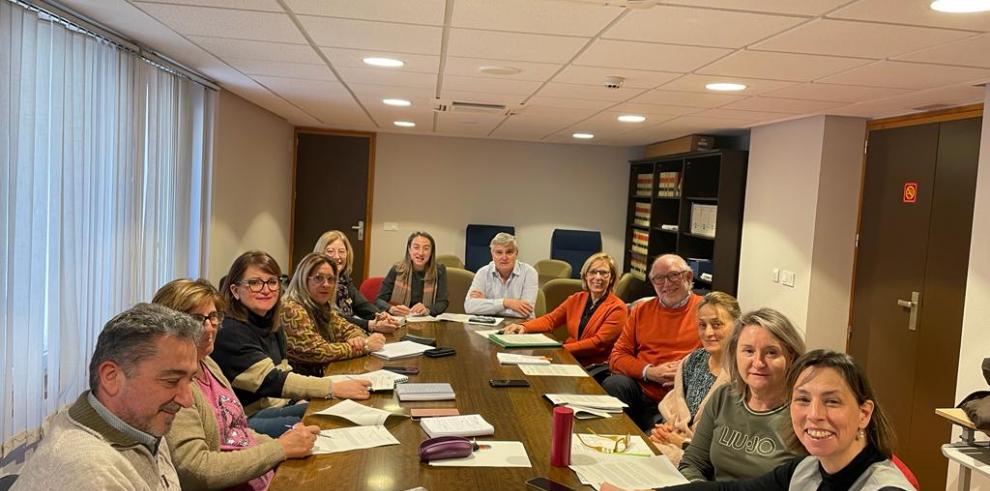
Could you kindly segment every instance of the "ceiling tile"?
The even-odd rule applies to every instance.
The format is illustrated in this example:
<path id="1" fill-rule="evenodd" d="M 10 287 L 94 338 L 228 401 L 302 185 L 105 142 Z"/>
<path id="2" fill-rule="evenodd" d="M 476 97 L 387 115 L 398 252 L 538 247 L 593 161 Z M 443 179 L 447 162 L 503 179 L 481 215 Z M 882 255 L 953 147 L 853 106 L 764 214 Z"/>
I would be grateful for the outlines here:
<path id="1" fill-rule="evenodd" d="M 558 108 L 602 110 L 614 104 L 613 102 L 605 100 L 579 99 L 568 97 L 552 97 L 544 95 L 541 93 L 534 96 L 528 100 L 527 105 L 542 106 Z"/>
<path id="2" fill-rule="evenodd" d="M 434 112 L 431 107 L 407 108 L 398 108 L 379 104 L 365 104 L 369 111 L 378 123 L 383 126 L 394 126 L 394 121 L 411 121 L 416 122 L 418 126 L 432 120 Z"/>
<path id="3" fill-rule="evenodd" d="M 672 91 L 657 89 L 645 93 L 630 101 L 634 103 L 660 104 L 663 105 L 678 105 L 694 107 L 702 107 L 707 108 L 719 106 L 743 99 L 746 96 L 725 94 L 693 92 Z"/>
<path id="4" fill-rule="evenodd" d="M 436 87 L 437 75 L 432 73 L 424 73 L 396 70 L 386 70 L 373 68 L 347 67 L 338 67 L 337 70 L 344 82 L 350 85 L 371 84 L 406 87 L 432 89 Z"/>
<path id="5" fill-rule="evenodd" d="M 986 69 L 970 68 L 903 62 L 885 61 L 875 63 L 832 76 L 820 79 L 819 82 L 855 85 L 912 89 L 923 89 L 958 83 L 973 83 L 984 82 L 990 78 L 990 70 Z"/>
<path id="6" fill-rule="evenodd" d="M 985 34 L 921 50 L 896 57 L 897 60 L 969 66 L 990 68 L 990 34 Z"/>
<path id="7" fill-rule="evenodd" d="M 613 76 L 620 76 L 624 79 L 623 88 L 639 88 L 644 89 L 657 87 L 681 75 L 681 74 L 668 72 L 583 66 L 569 65 L 554 78 L 555 82 L 600 86 L 604 85 L 606 77 Z"/>
<path id="8" fill-rule="evenodd" d="M 929 7 L 930 1 L 899 2 L 894 9 L 889 0 L 860 0 L 829 14 L 829 18 L 840 18 L 925 26 L 990 31 L 990 12 L 959 14 L 944 13 L 933 10 Z"/>
<path id="9" fill-rule="evenodd" d="M 543 87 L 538 94 L 542 96 L 598 100 L 619 102 L 624 101 L 641 93 L 644 89 L 625 88 L 613 89 L 602 86 L 596 86 L 569 84 L 554 82 L 550 82 Z"/>
<path id="10" fill-rule="evenodd" d="M 317 53 L 308 45 L 221 38 L 197 36 L 188 36 L 189 40 L 223 60 L 232 59 L 270 61 L 322 65 L 323 62 Z"/>
<path id="11" fill-rule="evenodd" d="M 760 50 L 871 58 L 885 58 L 931 46 L 937 44 L 972 36 L 972 33 L 932 28 L 903 26 L 851 21 L 818 19 L 754 45 L 751 47 Z"/>
<path id="12" fill-rule="evenodd" d="M 710 118 L 737 122 L 739 124 L 753 125 L 758 124 L 762 124 L 773 121 L 778 121 L 783 119 L 794 118 L 793 114 L 777 112 L 755 111 L 730 109 L 722 107 L 708 110 L 691 115 L 698 118 Z"/>
<path id="13" fill-rule="evenodd" d="M 871 61 L 862 59 L 796 54 L 744 50 L 734 53 L 699 70 L 698 73 L 705 74 L 796 81 L 809 81 L 869 63 Z"/>
<path id="14" fill-rule="evenodd" d="M 626 123 L 618 121 L 616 117 L 630 113 L 619 111 L 613 111 L 609 110 L 597 114 L 583 122 L 581 124 L 596 130 L 603 129 L 607 130 L 611 133 L 620 134 L 641 129 L 645 127 L 657 124 L 673 119 L 678 116 L 666 114 L 654 114 L 636 113 L 647 117 L 643 123 Z"/>
<path id="15" fill-rule="evenodd" d="M 930 106 L 936 105 L 950 107 L 983 102 L 986 90 L 982 87 L 957 86 L 916 92 L 878 101 L 870 101 L 837 108 L 829 111 L 832 114 L 877 118 L 930 110 Z"/>
<path id="16" fill-rule="evenodd" d="M 615 18 L 624 12 L 623 8 L 580 3 L 566 0 L 457 0 L 454 4 L 454 9 L 451 24 L 456 27 L 548 34 L 569 35 L 590 37 L 596 35 Z"/>
<path id="17" fill-rule="evenodd" d="M 514 80 L 491 78 L 468 77 L 451 75 L 448 75 L 443 77 L 443 88 L 455 91 L 477 91 L 495 94 L 510 94 L 522 96 L 524 98 L 530 95 L 540 87 L 541 82 L 536 81 Z"/>
<path id="18" fill-rule="evenodd" d="M 604 67 L 613 67 L 675 72 L 690 72 L 715 60 L 731 52 L 729 49 L 670 45 L 627 41 L 596 40 L 587 50 L 575 59 L 573 64 Z"/>
<path id="19" fill-rule="evenodd" d="M 745 84 L 747 86 L 745 90 L 735 93 L 744 96 L 760 94 L 793 85 L 793 82 L 745 78 L 746 77 L 731 77 L 711 75 L 700 75 L 688 74 L 662 86 L 662 90 L 673 90 L 695 92 L 714 93 L 704 87 L 708 84 L 729 82 Z"/>
<path id="20" fill-rule="evenodd" d="M 390 51 L 439 55 L 442 29 L 438 27 L 426 26 L 309 16 L 298 16 L 299 20 L 318 46 Z"/>
<path id="21" fill-rule="evenodd" d="M 850 1 L 848 0 L 667 0 L 662 3 L 674 3 L 681 5 L 718 8 L 720 9 L 741 10 L 758 12 L 818 16 Z"/>
<path id="22" fill-rule="evenodd" d="M 508 106 L 518 106 L 526 97 L 514 94 L 493 93 L 478 91 L 473 91 L 455 90 L 445 86 L 441 89 L 441 99 L 445 100 L 489 104 L 500 104 Z"/>
<path id="23" fill-rule="evenodd" d="M 371 68 L 361 60 L 367 57 L 387 57 L 401 60 L 406 64 L 400 68 L 375 68 L 384 71 L 402 71 L 437 74 L 439 70 L 440 56 L 389 52 L 388 51 L 321 47 L 320 49 L 335 67 L 348 67 Z"/>
<path id="24" fill-rule="evenodd" d="M 336 81 L 336 78 L 326 65 L 319 65 L 279 62 L 252 60 L 228 59 L 228 63 L 235 68 L 249 75 L 260 75 L 290 78 Z"/>
<path id="25" fill-rule="evenodd" d="M 364 101 L 369 100 L 379 101 L 385 98 L 400 98 L 409 100 L 414 104 L 426 104 L 431 105 L 435 99 L 435 88 L 398 87 L 397 86 L 370 84 L 363 84 L 349 85 L 356 95 Z"/>
<path id="26" fill-rule="evenodd" d="M 266 41 L 306 44 L 305 39 L 292 22 L 287 14 L 172 5 L 136 2 L 133 4 L 180 34 Z"/>
<path id="27" fill-rule="evenodd" d="M 512 116 L 511 120 L 518 123 L 535 124 L 553 124 L 563 126 L 574 123 L 592 116 L 598 111 L 597 109 L 575 108 L 565 108 L 537 105 L 528 105 Z"/>
<path id="28" fill-rule="evenodd" d="M 706 109 L 702 107 L 683 106 L 660 104 L 650 104 L 639 102 L 627 102 L 612 107 L 610 110 L 626 113 L 653 114 L 676 116 L 686 115 L 699 112 Z"/>
<path id="29" fill-rule="evenodd" d="M 761 111 L 778 113 L 805 114 L 810 114 L 825 111 L 830 108 L 845 105 L 840 102 L 819 101 L 768 97 L 751 97 L 746 99 L 725 105 L 723 109 L 734 109 L 748 111 Z"/>
<path id="30" fill-rule="evenodd" d="M 671 6 L 659 6 L 646 10 L 633 10 L 601 36 L 607 39 L 614 39 L 690 45 L 739 48 L 763 39 L 806 21 L 806 18 Z"/>
<path id="31" fill-rule="evenodd" d="M 323 101 L 343 103 L 349 101 L 353 102 L 353 99 L 340 82 L 322 81 L 262 76 L 255 76 L 254 79 L 277 94 L 289 100 L 314 102 Z"/>
<path id="32" fill-rule="evenodd" d="M 766 94 L 774 97 L 841 102 L 856 102 L 874 99 L 879 99 L 902 94 L 909 91 L 902 89 L 884 88 L 817 83 L 806 83 L 804 84 L 794 85 Z"/>
<path id="33" fill-rule="evenodd" d="M 474 77 L 515 80 L 546 81 L 563 66 L 559 64 L 537 63 L 517 61 L 506 62 L 508 61 L 477 58 L 468 58 L 447 56 L 444 67 L 445 74 Z M 491 66 L 515 68 L 521 70 L 519 74 L 509 75 L 491 75 L 480 72 L 479 68 L 485 66 Z"/>
<path id="34" fill-rule="evenodd" d="M 444 0 L 372 0 L 285 0 L 289 8 L 294 12 L 301 15 L 313 15 L 368 20 L 433 25 L 439 26 L 443 24 L 445 4 Z"/>
<path id="35" fill-rule="evenodd" d="M 266 11 L 284 13 L 282 7 L 278 4 L 276 0 L 163 0 L 165 1 L 155 0 L 148 3 L 172 4 L 220 8 L 229 9 Z"/>
<path id="36" fill-rule="evenodd" d="M 447 51 L 448 56 L 475 57 L 493 59 L 553 63 L 564 63 L 571 59 L 585 44 L 586 40 L 581 38 L 499 32 L 462 29 L 450 29 Z"/>

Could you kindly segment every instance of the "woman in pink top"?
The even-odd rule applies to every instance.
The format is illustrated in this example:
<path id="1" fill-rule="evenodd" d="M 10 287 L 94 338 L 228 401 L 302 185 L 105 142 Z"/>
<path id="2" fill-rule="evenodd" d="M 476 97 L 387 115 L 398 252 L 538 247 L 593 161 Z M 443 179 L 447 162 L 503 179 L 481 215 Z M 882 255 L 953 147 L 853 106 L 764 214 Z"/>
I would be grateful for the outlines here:
<path id="1" fill-rule="evenodd" d="M 215 336 L 223 318 L 223 298 L 207 280 L 178 279 L 165 285 L 154 295 L 153 302 L 188 314 L 203 324 L 204 330 L 198 349 L 200 368 L 192 385 L 194 403 L 192 407 L 184 408 L 177 413 L 170 431 L 166 436 L 183 490 L 210 489 L 266 490 L 274 474 L 274 467 L 287 458 L 297 458 L 309 456 L 320 427 L 297 425 L 277 439 L 256 433 L 248 427 L 244 410 L 218 366 L 209 356 L 213 349 Z"/>

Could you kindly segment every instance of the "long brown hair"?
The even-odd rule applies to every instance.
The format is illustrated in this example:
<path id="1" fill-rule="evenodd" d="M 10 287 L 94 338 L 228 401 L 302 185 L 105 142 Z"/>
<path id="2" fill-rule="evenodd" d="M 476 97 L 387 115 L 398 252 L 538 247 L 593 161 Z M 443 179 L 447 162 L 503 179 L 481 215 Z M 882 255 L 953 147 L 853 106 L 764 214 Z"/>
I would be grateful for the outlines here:
<path id="1" fill-rule="evenodd" d="M 221 286 L 221 292 L 227 305 L 226 315 L 246 323 L 249 316 L 249 309 L 238 299 L 233 296 L 231 286 L 240 282 L 249 266 L 253 266 L 281 280 L 282 271 L 277 262 L 272 256 L 262 251 L 254 250 L 243 253 L 233 262 Z M 272 317 L 272 332 L 280 327 L 280 316 L 282 305 L 281 301 L 284 289 L 280 283 L 276 303 L 269 313 Z"/>
<path id="2" fill-rule="evenodd" d="M 436 248 L 434 239 L 428 232 L 416 231 L 411 234 L 407 240 L 405 255 L 403 260 L 395 264 L 395 269 L 397 274 L 402 274 L 406 272 L 413 272 L 414 270 L 409 250 L 414 239 L 418 237 L 424 237 L 429 241 L 431 248 L 431 252 L 430 257 L 425 267 L 424 274 L 424 281 L 430 281 L 435 279 L 437 275 Z"/>
<path id="3" fill-rule="evenodd" d="M 297 266 L 294 274 L 286 291 L 285 298 L 290 299 L 303 307 L 314 321 L 326 326 L 330 321 L 331 312 L 335 305 L 335 298 L 331 298 L 328 303 L 321 305 L 317 304 L 310 295 L 307 284 L 309 277 L 314 270 L 325 264 L 330 266 L 335 276 L 339 275 L 337 263 L 328 256 L 322 253 L 313 252 L 306 255 Z"/>

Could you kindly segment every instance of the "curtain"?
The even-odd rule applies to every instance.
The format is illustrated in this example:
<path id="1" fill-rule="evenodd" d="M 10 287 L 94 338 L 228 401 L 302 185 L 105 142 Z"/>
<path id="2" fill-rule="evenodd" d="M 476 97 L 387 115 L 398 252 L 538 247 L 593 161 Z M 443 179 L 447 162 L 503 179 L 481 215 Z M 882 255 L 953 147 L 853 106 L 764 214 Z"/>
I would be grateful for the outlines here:
<path id="1" fill-rule="evenodd" d="M 0 157 L 0 431 L 0 466 L 9 452 L 37 440 L 39 427 L 46 416 L 73 402 L 88 386 L 88 362 L 103 324 L 115 314 L 140 301 L 149 301 L 155 289 L 173 278 L 201 276 L 204 269 L 212 148 L 212 130 L 216 101 L 215 92 L 47 14 L 0 0 Z"/>

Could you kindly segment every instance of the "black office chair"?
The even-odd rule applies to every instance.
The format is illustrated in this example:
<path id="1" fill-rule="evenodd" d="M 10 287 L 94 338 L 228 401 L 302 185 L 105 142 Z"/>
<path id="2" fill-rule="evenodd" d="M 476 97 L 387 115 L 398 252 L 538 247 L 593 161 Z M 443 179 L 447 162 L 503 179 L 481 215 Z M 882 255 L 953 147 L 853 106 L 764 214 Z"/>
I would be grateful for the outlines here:
<path id="1" fill-rule="evenodd" d="M 551 258 L 565 261 L 572 265 L 571 278 L 579 278 L 580 271 L 585 261 L 593 254 L 602 251 L 602 240 L 600 231 L 584 231 L 576 230 L 554 229 L 551 240 Z"/>
<path id="2" fill-rule="evenodd" d="M 514 226 L 490 225 L 469 224 L 466 229 L 465 242 L 465 249 L 464 268 L 472 272 L 476 272 L 491 261 L 490 242 L 498 233 L 503 232 L 514 234 Z"/>

